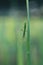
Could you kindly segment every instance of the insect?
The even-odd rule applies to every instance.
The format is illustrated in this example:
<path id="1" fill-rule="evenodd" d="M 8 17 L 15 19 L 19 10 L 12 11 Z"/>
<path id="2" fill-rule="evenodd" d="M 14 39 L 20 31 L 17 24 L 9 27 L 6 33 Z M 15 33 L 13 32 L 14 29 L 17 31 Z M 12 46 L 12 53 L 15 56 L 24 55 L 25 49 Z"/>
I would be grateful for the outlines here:
<path id="1" fill-rule="evenodd" d="M 24 26 L 23 37 L 24 38 L 25 37 L 26 27 L 26 23 L 25 21 Z"/>

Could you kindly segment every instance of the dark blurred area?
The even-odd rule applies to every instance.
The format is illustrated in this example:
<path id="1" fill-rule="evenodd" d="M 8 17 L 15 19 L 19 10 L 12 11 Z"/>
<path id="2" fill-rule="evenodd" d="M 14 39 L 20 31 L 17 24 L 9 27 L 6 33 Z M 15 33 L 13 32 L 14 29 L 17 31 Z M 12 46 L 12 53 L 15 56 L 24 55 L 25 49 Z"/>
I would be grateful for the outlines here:
<path id="1" fill-rule="evenodd" d="M 43 17 L 43 0 L 30 0 L 30 16 L 42 17 Z"/>
<path id="2" fill-rule="evenodd" d="M 4 8 L 2 9 L 8 9 L 12 6 L 13 7 L 24 8 L 26 3 L 26 1 L 24 0 L 0 0 L 0 9 Z"/>
<path id="3" fill-rule="evenodd" d="M 26 11 L 26 1 L 24 0 L 0 0 L 0 15 L 4 15 L 7 14 L 8 15 L 10 10 L 11 12 L 12 10 L 11 14 L 14 10 L 16 10 Z"/>
<path id="4" fill-rule="evenodd" d="M 31 3 L 33 1 L 37 3 L 39 7 L 43 5 L 43 0 L 29 0 Z"/>
<path id="5" fill-rule="evenodd" d="M 14 9 L 12 10 L 17 10 L 18 9 L 19 10 L 26 11 L 26 0 L 0 0 L 0 15 L 1 13 L 4 14 L 7 12 L 8 15 L 8 11 Z M 30 6 L 30 12 L 33 14 L 34 11 L 34 15 L 36 11 L 37 13 L 36 14 L 39 15 L 40 13 L 39 12 L 39 8 L 42 15 L 43 9 L 43 0 L 29 0 L 30 4 L 29 2 Z M 25 13 L 26 13 L 26 12 L 25 11 Z"/>

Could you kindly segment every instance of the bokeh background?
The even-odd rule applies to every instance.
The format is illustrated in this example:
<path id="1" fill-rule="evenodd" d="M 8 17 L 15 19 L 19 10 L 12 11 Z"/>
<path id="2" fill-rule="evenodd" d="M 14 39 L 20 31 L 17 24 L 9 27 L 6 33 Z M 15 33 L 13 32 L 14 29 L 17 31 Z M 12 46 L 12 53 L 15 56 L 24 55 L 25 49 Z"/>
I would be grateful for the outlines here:
<path id="1" fill-rule="evenodd" d="M 32 65 L 43 65 L 43 0 L 30 0 L 30 28 L 31 42 L 31 59 Z"/>
<path id="2" fill-rule="evenodd" d="M 26 0 L 0 0 L 0 65 L 27 65 L 27 60 L 26 49 L 27 45 L 26 47 L 27 41 L 26 43 L 27 35 L 27 24 L 28 26 L 27 21 L 28 23 L 27 19 L 28 21 L 27 16 L 27 11 L 26 4 Z M 29 9 L 30 13 L 29 11 L 30 15 L 29 13 L 30 19 L 29 23 L 30 21 L 30 43 L 31 41 L 30 45 L 31 52 L 31 56 L 30 60 L 31 58 L 31 63 L 29 64 L 34 65 L 43 65 L 43 0 L 29 0 Z M 23 38 L 24 24 L 26 21 L 26 33 L 24 39 Z"/>
<path id="3" fill-rule="evenodd" d="M 0 65 L 23 65 L 26 64 L 26 59 L 25 58 L 26 58 L 26 47 L 25 47 L 26 46 L 26 35 L 25 35 L 25 38 L 23 39 L 24 24 L 25 22 L 27 23 L 27 14 L 26 14 L 26 1 L 25 0 L 0 0 Z M 25 59 L 25 60 L 24 60 Z"/>

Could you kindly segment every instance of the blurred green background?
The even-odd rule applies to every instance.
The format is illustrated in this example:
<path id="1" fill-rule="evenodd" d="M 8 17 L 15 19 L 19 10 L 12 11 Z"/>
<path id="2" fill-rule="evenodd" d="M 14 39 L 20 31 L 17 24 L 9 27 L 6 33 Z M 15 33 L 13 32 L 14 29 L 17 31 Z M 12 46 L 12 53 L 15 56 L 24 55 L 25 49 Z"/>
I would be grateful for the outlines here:
<path id="1" fill-rule="evenodd" d="M 28 48 L 27 43 L 27 29 L 28 25 L 27 16 L 26 1 L 27 0 L 15 0 L 17 1 L 11 0 L 1 0 L 0 3 L 0 65 L 27 65 L 27 46 Z M 30 11 L 29 9 L 30 13 L 30 22 L 29 20 L 30 24 L 30 32 L 29 30 L 30 34 L 30 53 L 31 51 L 30 57 L 30 61 L 31 61 L 30 65 L 43 65 L 43 1 L 41 0 L 37 1 L 39 0 L 29 0 L 29 4 L 30 6 L 29 7 Z M 23 38 L 24 24 L 26 21 L 26 33 L 24 38 Z"/>
<path id="2" fill-rule="evenodd" d="M 15 18 L 12 16 L 3 16 L 5 17 L 1 16 L 0 19 L 0 65 L 19 65 L 17 64 L 21 65 L 19 64 L 23 65 L 21 64 L 22 62 L 25 63 L 26 61 L 26 59 L 24 59 L 26 56 L 26 34 L 24 40 L 23 37 L 23 33 L 25 20 L 27 23 L 27 18 L 25 17 Z M 25 60 L 25 61 L 24 62 L 24 60 Z M 19 63 L 20 61 L 20 64 Z"/>

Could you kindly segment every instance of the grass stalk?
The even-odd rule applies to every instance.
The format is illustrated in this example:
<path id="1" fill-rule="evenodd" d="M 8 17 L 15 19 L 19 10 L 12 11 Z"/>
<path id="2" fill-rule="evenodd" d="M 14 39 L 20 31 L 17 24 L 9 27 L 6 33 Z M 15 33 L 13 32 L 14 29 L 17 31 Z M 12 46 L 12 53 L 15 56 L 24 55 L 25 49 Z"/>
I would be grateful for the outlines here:
<path id="1" fill-rule="evenodd" d="M 27 12 L 28 24 L 27 35 L 27 45 L 26 43 L 27 47 L 27 65 L 31 65 L 30 62 L 30 22 L 29 11 L 29 0 L 26 0 L 26 2 Z"/>

